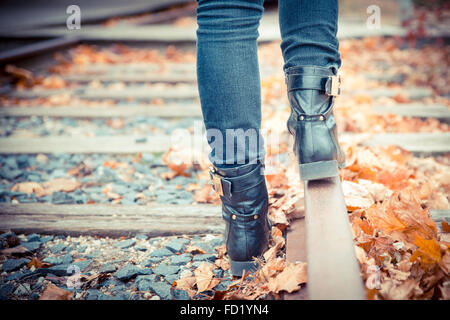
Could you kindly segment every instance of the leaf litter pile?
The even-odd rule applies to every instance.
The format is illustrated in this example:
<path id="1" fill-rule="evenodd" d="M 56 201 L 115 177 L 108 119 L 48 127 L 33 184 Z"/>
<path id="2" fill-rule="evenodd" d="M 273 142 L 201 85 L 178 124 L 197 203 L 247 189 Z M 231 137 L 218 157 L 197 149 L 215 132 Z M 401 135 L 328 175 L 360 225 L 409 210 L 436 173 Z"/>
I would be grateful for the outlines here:
<path id="1" fill-rule="evenodd" d="M 450 299 L 450 228 L 446 221 L 442 221 L 441 231 L 431 218 L 430 210 L 449 210 L 450 173 L 448 156 L 421 158 L 395 146 L 369 148 L 358 145 L 357 141 L 343 139 L 340 143 L 346 152 L 348 166 L 341 171 L 341 179 L 355 245 L 355 250 L 369 299 Z M 431 45 L 420 48 L 400 48 L 403 44 L 400 39 L 367 38 L 362 40 L 345 40 L 341 42 L 343 88 L 346 93 L 337 99 L 335 112 L 339 130 L 353 133 L 409 132 L 449 132 L 449 126 L 434 119 L 420 119 L 389 114 L 376 115 L 372 108 L 375 104 L 394 106 L 413 102 L 407 87 L 425 87 L 432 93 L 422 99 L 420 103 L 449 105 L 448 86 L 449 47 Z M 215 292 L 212 299 L 258 299 L 284 292 L 296 292 L 307 282 L 307 263 L 286 261 L 284 250 L 286 245 L 284 234 L 293 219 L 303 218 L 303 186 L 300 182 L 295 162 L 290 151 L 292 142 L 287 134 L 285 125 L 289 112 L 283 75 L 280 71 L 283 64 L 278 42 L 260 46 L 259 54 L 262 67 L 263 127 L 266 134 L 280 135 L 279 143 L 267 143 L 266 176 L 271 200 L 269 214 L 274 225 L 270 247 L 259 262 L 259 270 L 253 275 L 247 274 L 231 283 L 226 290 Z M 193 53 L 183 55 L 171 46 L 165 53 L 131 49 L 120 45 L 108 50 L 97 50 L 91 46 L 82 45 L 76 48 L 72 61 L 58 55 L 60 64 L 51 70 L 56 74 L 49 79 L 37 78 L 23 70 L 10 66 L 8 72 L 18 79 L 18 87 L 42 86 L 46 88 L 61 88 L 69 85 L 58 76 L 89 64 L 101 63 L 112 64 L 118 63 L 145 62 L 159 63 L 164 71 L 166 63 L 194 63 Z M 163 156 L 163 160 L 171 170 L 162 177 L 168 181 L 178 176 L 196 175 L 197 180 L 208 180 L 207 160 L 194 164 L 178 160 L 186 158 L 185 150 L 173 148 Z M 172 286 L 187 291 L 191 297 L 211 290 L 222 280 L 214 276 L 212 264 L 202 263 L 191 276 L 175 281 Z M 50 194 L 56 190 L 66 191 L 77 187 L 66 181 L 50 181 L 42 186 L 30 183 L 14 186 L 17 190 L 28 193 Z M 194 193 L 195 203 L 221 203 L 209 184 L 193 183 L 180 188 Z M 225 247 L 221 246 L 214 266 L 229 270 Z M 396 91 L 395 95 L 377 97 L 366 93 L 379 88 L 386 88 Z M 44 98 L 40 103 L 52 105 L 64 102 L 66 98 Z M 33 102 L 15 101 L 18 105 Z M 367 73 L 373 75 L 374 79 L 366 78 Z M 164 101 L 153 101 L 163 106 Z M 202 249 L 190 248 L 191 252 Z M 1 98 L 6 103 L 8 98 Z"/>

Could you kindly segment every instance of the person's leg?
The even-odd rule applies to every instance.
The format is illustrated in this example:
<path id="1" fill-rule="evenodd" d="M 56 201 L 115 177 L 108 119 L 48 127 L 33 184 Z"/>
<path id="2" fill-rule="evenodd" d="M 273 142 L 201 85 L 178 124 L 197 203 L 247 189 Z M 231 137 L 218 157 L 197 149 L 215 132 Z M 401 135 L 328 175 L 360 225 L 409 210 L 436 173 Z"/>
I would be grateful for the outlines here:
<path id="1" fill-rule="evenodd" d="M 284 67 L 289 101 L 291 105 L 291 114 L 288 121 L 288 129 L 294 137 L 294 149 L 299 161 L 300 176 L 302 180 L 312 180 L 333 177 L 339 174 L 338 168 L 345 166 L 345 156 L 340 147 L 337 138 L 337 131 L 333 111 L 334 99 L 340 92 L 340 78 L 336 75 L 341 63 L 338 47 L 337 32 L 338 0 L 279 0 L 279 12 L 280 28 L 282 39 L 281 48 L 285 62 Z"/>
<path id="2" fill-rule="evenodd" d="M 304 0 L 279 0 L 279 21 L 282 38 L 281 48 L 285 63 L 284 68 L 285 72 L 290 67 L 310 65 L 338 69 L 341 64 L 338 40 L 336 36 L 337 31 L 338 11 L 338 0 L 316 0 L 312 1 Z"/>
<path id="3" fill-rule="evenodd" d="M 209 143 L 212 149 L 210 156 L 213 168 L 210 173 L 214 190 L 219 194 L 222 202 L 222 214 L 226 223 L 225 240 L 231 271 L 234 276 L 241 276 L 243 272 L 256 270 L 253 257 L 262 255 L 267 247 L 270 233 L 270 225 L 267 219 L 268 205 L 268 197 L 263 170 L 264 151 L 260 133 L 261 111 L 260 80 L 257 53 L 258 26 L 263 10 L 263 0 L 199 0 L 197 11 L 197 77 L 202 110 Z"/>
<path id="4" fill-rule="evenodd" d="M 248 163 L 254 163 L 265 157 L 260 133 L 261 119 L 261 107 L 260 78 L 257 53 L 257 42 L 259 22 L 263 12 L 263 0 L 199 0 L 197 11 L 197 71 L 198 85 L 204 121 L 212 151 L 210 158 L 211 162 L 218 167 L 227 168 Z"/>

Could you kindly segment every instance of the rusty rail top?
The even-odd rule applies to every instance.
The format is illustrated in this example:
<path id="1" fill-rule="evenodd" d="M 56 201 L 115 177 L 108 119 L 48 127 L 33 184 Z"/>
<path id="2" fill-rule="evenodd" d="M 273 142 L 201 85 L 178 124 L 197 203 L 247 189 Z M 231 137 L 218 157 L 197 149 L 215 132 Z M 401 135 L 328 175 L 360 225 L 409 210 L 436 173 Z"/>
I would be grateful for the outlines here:
<path id="1" fill-rule="evenodd" d="M 339 177 L 305 182 L 305 206 L 307 259 L 308 265 L 308 297 L 313 300 L 322 299 L 330 300 L 339 299 L 366 300 L 365 292 L 360 274 L 360 268 L 356 258 L 350 226 L 346 207 Z"/>

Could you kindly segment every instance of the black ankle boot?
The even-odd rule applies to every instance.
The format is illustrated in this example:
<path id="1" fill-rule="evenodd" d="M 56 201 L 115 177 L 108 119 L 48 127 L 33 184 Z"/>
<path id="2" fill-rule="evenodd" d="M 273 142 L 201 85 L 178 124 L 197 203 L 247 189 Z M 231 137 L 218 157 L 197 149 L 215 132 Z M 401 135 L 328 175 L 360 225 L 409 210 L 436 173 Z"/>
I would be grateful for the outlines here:
<path id="1" fill-rule="evenodd" d="M 213 167 L 210 173 L 214 189 L 219 194 L 222 201 L 222 215 L 226 223 L 225 236 L 225 241 L 232 275 L 239 276 L 248 271 L 253 272 L 258 268 L 252 257 L 261 257 L 264 252 L 267 248 L 270 234 L 270 223 L 267 216 L 268 210 L 268 195 L 262 163 L 257 163 L 226 169 L 221 169 Z"/>
<path id="2" fill-rule="evenodd" d="M 291 114 L 287 124 L 289 132 L 295 137 L 294 150 L 299 162 L 300 176 L 301 180 L 313 180 L 331 177 L 340 175 L 338 169 L 345 167 L 345 155 L 338 144 L 336 124 L 333 113 L 334 97 L 340 94 L 340 80 L 331 69 L 315 66 L 290 67 L 286 71 L 286 80 L 289 100 L 291 107 Z"/>

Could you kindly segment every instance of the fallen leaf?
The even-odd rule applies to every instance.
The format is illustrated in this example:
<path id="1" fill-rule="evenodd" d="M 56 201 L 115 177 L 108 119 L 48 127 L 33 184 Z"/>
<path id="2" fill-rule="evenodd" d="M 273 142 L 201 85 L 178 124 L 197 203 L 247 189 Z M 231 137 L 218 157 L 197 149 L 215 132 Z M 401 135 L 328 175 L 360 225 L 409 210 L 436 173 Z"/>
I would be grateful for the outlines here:
<path id="1" fill-rule="evenodd" d="M 359 209 L 364 209 L 370 207 L 374 202 L 373 198 L 365 187 L 353 182 L 347 181 L 342 181 L 342 188 L 346 205 L 347 206 L 347 210 L 352 211 Z"/>
<path id="2" fill-rule="evenodd" d="M 443 219 L 441 226 L 442 224 L 442 231 L 448 233 L 450 232 L 450 225 L 444 220 Z"/>
<path id="3" fill-rule="evenodd" d="M 213 267 L 214 266 L 205 262 L 202 262 L 194 271 L 195 278 L 197 287 L 197 293 L 199 293 L 205 291 L 210 290 L 217 285 L 221 281 L 218 279 L 214 278 Z"/>
<path id="4" fill-rule="evenodd" d="M 57 178 L 52 180 L 51 180 L 44 183 L 43 186 L 44 187 L 47 194 L 51 194 L 54 192 L 61 192 L 59 191 L 67 192 L 71 192 L 81 187 L 81 183 L 77 181 L 72 180 L 65 178 Z"/>
<path id="5" fill-rule="evenodd" d="M 58 287 L 54 284 L 50 283 L 45 289 L 41 296 L 40 296 L 39 300 L 72 300 L 73 296 L 73 292 L 68 291 Z"/>
<path id="6" fill-rule="evenodd" d="M 268 287 L 271 292 L 277 293 L 281 291 L 286 291 L 290 293 L 296 291 L 300 289 L 300 284 L 306 283 L 307 279 L 306 266 L 308 265 L 305 263 L 290 263 L 284 270 L 273 278 L 269 279 L 268 283 Z"/>
<path id="7" fill-rule="evenodd" d="M 27 264 L 27 267 L 30 268 L 34 266 L 36 268 L 48 268 L 52 266 L 52 264 L 50 263 L 43 262 L 39 259 L 37 257 L 33 257 L 31 261 Z"/>
<path id="8" fill-rule="evenodd" d="M 419 236 L 417 236 L 415 243 L 418 247 L 418 248 L 413 254 L 410 259 L 410 261 L 420 261 L 424 265 L 428 265 L 438 263 L 441 261 L 441 257 L 440 246 L 438 242 L 434 239 L 427 240 Z"/>
<path id="9" fill-rule="evenodd" d="M 38 197 L 41 197 L 46 195 L 47 194 L 46 190 L 42 187 L 42 185 L 36 182 L 22 182 L 16 184 L 12 187 L 11 191 L 16 192 L 16 191 L 24 193 L 26 193 L 29 195 L 33 193 Z"/>

